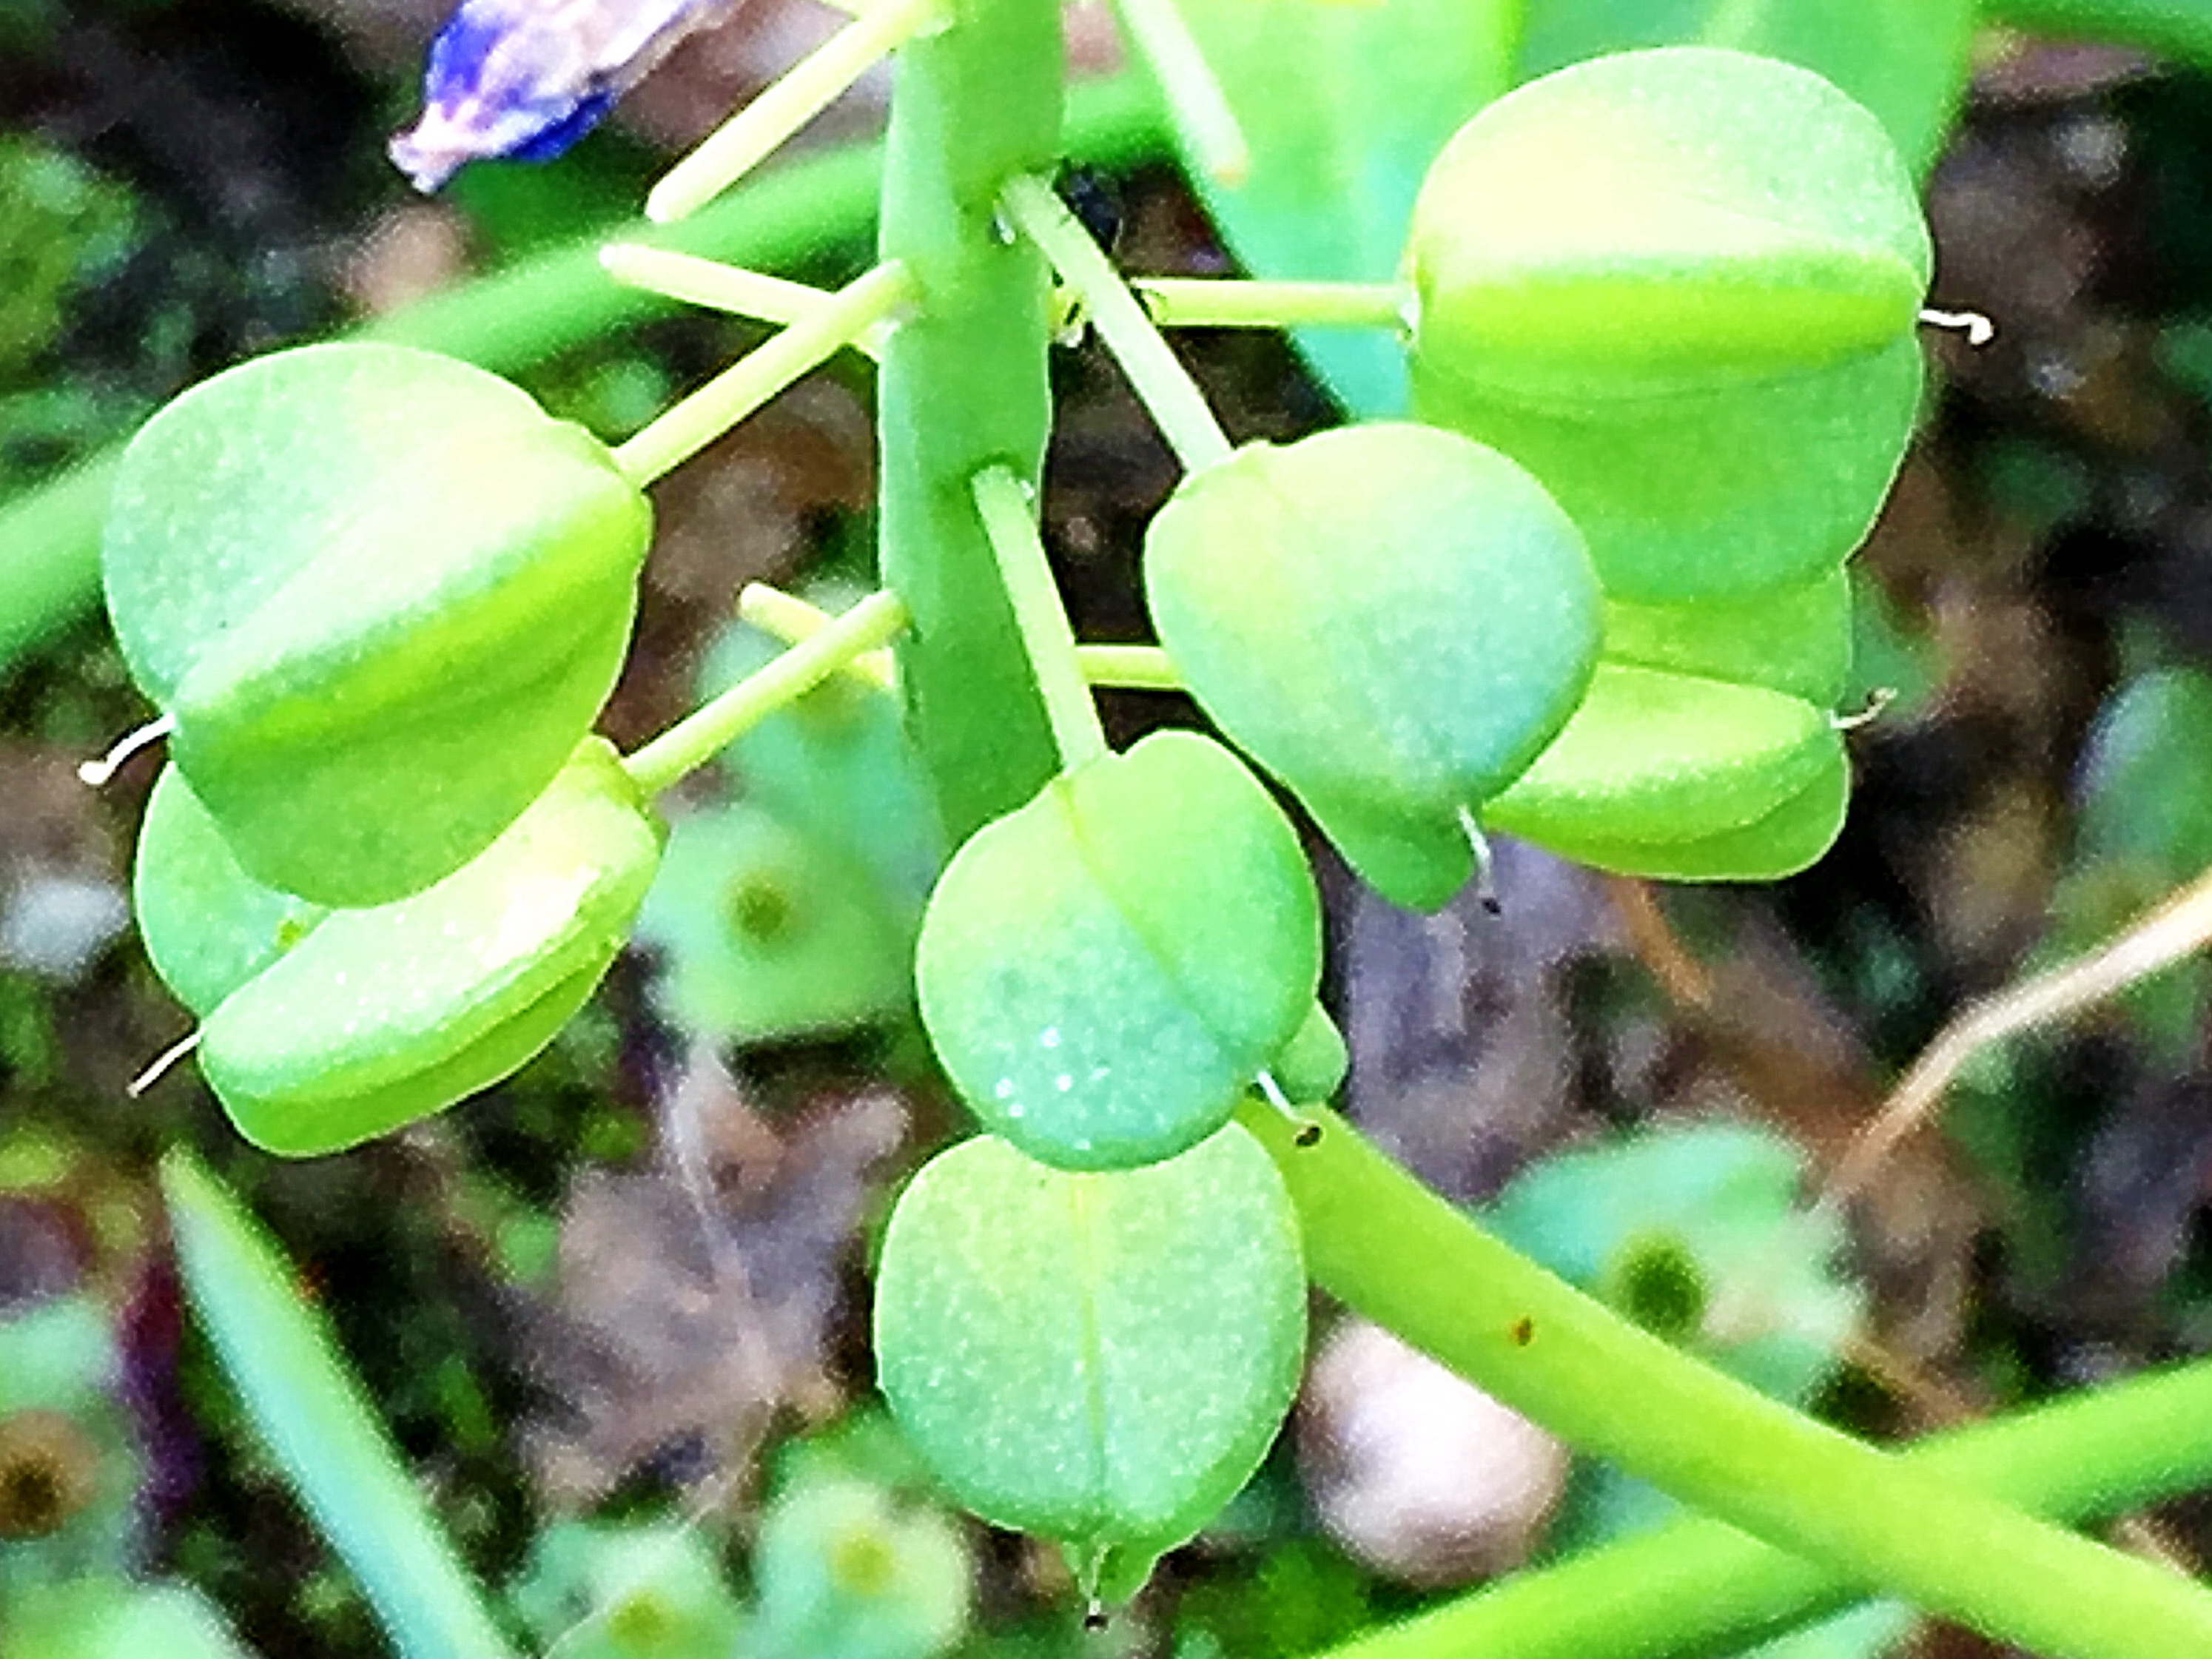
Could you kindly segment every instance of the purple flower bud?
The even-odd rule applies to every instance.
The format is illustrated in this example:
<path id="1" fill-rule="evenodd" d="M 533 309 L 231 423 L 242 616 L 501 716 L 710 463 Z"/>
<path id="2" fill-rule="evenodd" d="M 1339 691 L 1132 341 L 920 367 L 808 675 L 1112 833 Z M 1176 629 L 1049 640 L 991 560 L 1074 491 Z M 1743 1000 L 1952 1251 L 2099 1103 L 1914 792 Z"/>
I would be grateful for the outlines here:
<path id="1" fill-rule="evenodd" d="M 538 161 L 558 155 L 584 135 L 683 38 L 732 12 L 739 0 L 463 0 L 429 51 L 423 112 L 416 125 L 391 141 L 390 157 L 420 191 L 434 191 L 470 160 L 501 156 Z"/>

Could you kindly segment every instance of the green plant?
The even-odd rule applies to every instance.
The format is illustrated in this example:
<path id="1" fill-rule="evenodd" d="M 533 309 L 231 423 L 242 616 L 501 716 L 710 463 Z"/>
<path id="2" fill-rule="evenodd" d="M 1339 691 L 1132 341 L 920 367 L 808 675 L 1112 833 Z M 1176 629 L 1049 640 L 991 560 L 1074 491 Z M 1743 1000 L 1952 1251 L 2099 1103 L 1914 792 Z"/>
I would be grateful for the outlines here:
<path id="1" fill-rule="evenodd" d="M 1636 1634 L 1659 1640 L 1780 1622 L 1848 1590 L 1882 1590 L 2048 1654 L 2141 1659 L 2212 1646 L 2212 1595 L 2028 1516 L 2096 1502 L 1860 1445 L 1727 1377 L 1535 1267 L 1403 1176 L 1325 1109 L 1342 1053 L 1317 1006 L 1318 908 L 1282 811 L 1225 745 L 1184 732 L 1109 751 L 1090 697 L 1094 683 L 1184 684 L 1386 894 L 1436 907 L 1486 862 L 1490 823 L 1608 869 L 1694 879 L 1759 879 L 1803 867 L 1835 836 L 1849 781 L 1838 713 L 1851 617 L 1841 564 L 1881 503 L 1917 406 L 1927 247 L 1907 171 L 1879 121 L 1808 70 L 1705 45 L 1626 53 L 1560 70 L 1475 113 L 1425 173 L 1398 281 L 1124 284 L 1052 191 L 1063 97 L 1057 15 L 1034 0 L 875 9 L 666 179 L 648 206 L 675 217 L 711 197 L 870 58 L 898 50 L 878 264 L 832 294 L 630 248 L 611 261 L 628 280 L 770 315 L 785 331 L 617 447 L 606 447 L 475 371 L 386 346 L 325 346 L 233 370 L 164 412 L 125 455 L 105 556 L 112 615 L 172 750 L 139 863 L 140 906 L 158 967 L 204 1019 L 201 1066 L 245 1133 L 276 1151 L 330 1151 L 436 1111 L 523 1064 L 590 993 L 635 915 L 660 852 L 651 800 L 765 719 L 892 645 L 896 692 L 953 854 L 920 923 L 918 1004 L 949 1080 L 992 1131 L 939 1155 L 903 1194 L 884 1243 L 875 1329 L 884 1388 L 945 1484 L 987 1517 L 1058 1539 L 1092 1597 L 1121 1597 L 1249 1478 L 1290 1402 L 1304 1331 L 1304 1273 L 1590 1452 L 1783 1552 L 1697 1609 L 1672 1603 Z M 832 620 L 782 611 L 797 643 L 626 757 L 589 735 L 625 639 L 650 486 L 795 377 L 848 345 L 881 362 L 881 591 Z M 167 1172 L 191 1288 L 292 1476 L 410 1652 L 504 1651 L 251 1231 L 192 1164 Z M 1149 538 L 1146 580 L 1164 651 L 1085 652 L 1061 609 L 1036 526 L 1057 281 L 1120 359 L 1188 475 Z M 1399 328 L 1409 319 L 1415 413 L 1280 447 L 1233 448 L 1155 322 Z M 1236 172 L 1236 104 L 1159 11 L 1128 12 L 1193 144 Z M 2172 1390 L 2114 1395 L 2109 1422 L 2163 1428 Z M 1663 1327 L 1665 1251 L 1628 1300 Z"/>

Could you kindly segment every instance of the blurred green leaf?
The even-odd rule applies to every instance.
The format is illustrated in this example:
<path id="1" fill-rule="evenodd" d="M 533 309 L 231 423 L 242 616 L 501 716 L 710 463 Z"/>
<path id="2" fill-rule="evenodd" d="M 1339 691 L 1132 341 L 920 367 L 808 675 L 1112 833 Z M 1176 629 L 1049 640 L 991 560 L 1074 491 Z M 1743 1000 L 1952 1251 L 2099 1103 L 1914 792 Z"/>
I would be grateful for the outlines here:
<path id="1" fill-rule="evenodd" d="M 741 801 L 674 821 L 659 873 L 639 917 L 638 937 L 665 955 L 653 994 L 665 1016 L 689 1033 L 730 1043 L 762 1042 L 839 1031 L 898 1018 L 910 1009 L 914 919 L 888 913 L 871 872 L 787 826 L 765 809 Z"/>
<path id="2" fill-rule="evenodd" d="M 1389 281 L 1397 274 L 1414 198 L 1429 165 L 1462 122 L 1506 88 L 1516 5 L 1500 0 L 1392 0 L 1382 4 L 1334 4 L 1326 0 L 1182 0 L 1179 7 L 1225 92 L 1253 153 L 1249 175 L 1234 183 L 1209 178 L 1194 164 L 1187 169 L 1231 249 L 1251 276 L 1278 280 Z M 1370 420 L 1403 412 L 1407 399 L 1402 345 L 1380 331 L 1304 331 L 1293 337 L 1348 411 Z"/>
<path id="3" fill-rule="evenodd" d="M 966 1629 L 974 1567 L 963 1531 L 943 1510 L 926 1504 L 899 1502 L 881 1486 L 847 1476 L 827 1474 L 796 1480 L 778 1495 L 763 1514 L 753 1559 L 761 1650 L 778 1659 L 927 1659 L 953 1646 Z"/>
<path id="4" fill-rule="evenodd" d="M 1924 175 L 1939 151 L 1966 82 L 1975 8 L 1973 0 L 1530 0 L 1516 76 L 1526 81 L 1585 58 L 1636 48 L 1691 44 L 1728 47 L 1792 62 L 1821 75 L 1875 113 L 1915 171 Z"/>
<path id="5" fill-rule="evenodd" d="M 0 136 L 0 387 L 9 386 L 27 375 L 64 327 L 69 304 L 75 293 L 111 274 L 132 248 L 138 222 L 130 191 L 98 174 L 69 153 L 20 135 Z"/>
<path id="6" fill-rule="evenodd" d="M 322 1532 L 362 1586 L 404 1659 L 516 1659 L 465 1570 L 455 1556 L 320 1319 L 301 1303 L 289 1266 L 270 1238 L 194 1155 L 180 1149 L 165 1158 L 160 1172 L 180 1267 L 190 1300 L 270 1455 Z"/>
<path id="7" fill-rule="evenodd" d="M 125 1572 L 137 1541 L 137 1498 L 143 1472 L 132 1423 L 120 1396 L 121 1360 L 110 1312 L 90 1296 L 76 1295 L 40 1302 L 0 1323 L 0 1626 L 19 1597 L 90 1576 Z"/>
<path id="8" fill-rule="evenodd" d="M 2212 726 L 2212 676 L 2191 667 L 2153 668 L 2125 680 L 2100 708 L 2084 747 L 2076 781 L 2079 817 L 2076 844 L 2052 902 L 2057 923 L 2045 945 L 2052 957 L 2090 950 L 2134 921 L 2178 886 L 2212 866 L 2212 757 L 2203 736 Z M 2126 988 L 2121 1001 L 2160 1055 L 2178 1065 L 2195 1048 L 2212 980 L 2207 963 L 2193 957 Z"/>
<path id="9" fill-rule="evenodd" d="M 9 1609 L 4 1632 L 10 1644 L 6 1651 L 32 1659 L 249 1659 L 217 1610 L 193 1589 L 171 1584 L 143 1585 L 118 1578 L 91 1577 L 47 1591 Z"/>

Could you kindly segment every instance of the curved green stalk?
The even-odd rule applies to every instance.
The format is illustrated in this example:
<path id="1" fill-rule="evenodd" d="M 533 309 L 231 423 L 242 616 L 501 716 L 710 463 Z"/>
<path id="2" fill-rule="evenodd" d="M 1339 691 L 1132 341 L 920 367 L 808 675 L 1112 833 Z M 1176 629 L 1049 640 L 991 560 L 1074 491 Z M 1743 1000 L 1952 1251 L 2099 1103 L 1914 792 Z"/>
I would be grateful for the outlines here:
<path id="1" fill-rule="evenodd" d="M 1322 1116 L 1326 1132 L 1304 1147 L 1279 1115 L 1254 1103 L 1238 1115 L 1276 1158 L 1302 1214 L 1310 1273 L 1322 1288 L 1582 1449 L 1863 1589 L 1883 1591 L 2051 1659 L 2171 1659 L 2178 1654 L 2212 1654 L 2212 1592 L 2172 1572 L 2060 1530 L 1813 1421 L 1686 1356 L 1520 1257 L 1382 1155 L 1339 1118 Z"/>
<path id="2" fill-rule="evenodd" d="M 900 691 L 948 832 L 956 842 L 1027 799 L 1057 770 L 1053 735 L 969 489 L 972 477 L 1000 465 L 1032 489 L 1038 485 L 1052 411 L 1046 359 L 1050 341 L 1048 275 L 1042 254 L 1004 231 L 996 205 L 1008 178 L 1056 165 L 1061 154 L 1063 47 L 1055 0 L 957 0 L 951 27 L 908 45 L 897 54 L 886 156 L 879 255 L 907 263 L 922 285 L 919 313 L 886 343 L 878 383 L 881 580 L 908 604 L 915 626 L 898 647 Z"/>
<path id="3" fill-rule="evenodd" d="M 1515 1659 L 1656 1659 L 1733 1653 L 1850 1605 L 1857 1596 L 1849 1581 L 1712 1520 L 1697 1516 L 1588 1553 L 1547 1569 L 1525 1572 L 1331 1650 L 1322 1659 L 1454 1659 L 1468 1654 L 1511 1654 Z M 2177 1496 L 2212 1482 L 2212 1361 L 2104 1385 L 2033 1411 L 1936 1436 L 1902 1450 L 1902 1461 L 2051 1519 L 2078 1523 Z"/>
<path id="4" fill-rule="evenodd" d="M 608 331 L 672 309 L 669 298 L 608 282 L 599 262 L 599 248 L 612 236 L 742 264 L 785 266 L 848 249 L 872 220 L 884 163 L 882 145 L 871 143 L 826 150 L 777 166 L 680 225 L 665 230 L 633 220 L 613 225 L 497 274 L 465 283 L 391 314 L 349 335 L 447 352 L 499 373 L 514 373 Z M 99 594 L 98 545 L 118 451 L 112 447 L 47 483 L 0 501 L 0 674 L 94 605 Z M 1158 94 L 1142 75 L 1125 75 L 1069 90 L 1067 140 L 1071 154 L 1097 165 L 1111 166 L 1161 154 L 1168 138 Z"/>

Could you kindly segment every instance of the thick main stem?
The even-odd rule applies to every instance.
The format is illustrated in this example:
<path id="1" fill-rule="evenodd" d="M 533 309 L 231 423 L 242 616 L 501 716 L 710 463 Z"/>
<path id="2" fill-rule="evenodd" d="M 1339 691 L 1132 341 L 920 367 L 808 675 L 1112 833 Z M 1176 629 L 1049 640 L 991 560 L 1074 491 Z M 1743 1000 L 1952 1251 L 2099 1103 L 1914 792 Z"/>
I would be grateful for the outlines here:
<path id="1" fill-rule="evenodd" d="M 1887 1592 L 2050 1659 L 2168 1659 L 2178 1654 L 2212 1654 L 2212 1593 L 2177 1574 L 2057 1529 L 1810 1420 L 1669 1346 L 1517 1255 L 1382 1155 L 1340 1119 L 1324 1118 L 1325 1133 L 1304 1146 L 1275 1113 L 1255 1104 L 1239 1117 L 1277 1160 L 1301 1214 L 1310 1273 L 1322 1287 L 1576 1446 L 1776 1547 L 1814 1562 L 1862 1590 Z"/>
<path id="2" fill-rule="evenodd" d="M 900 645 L 899 687 L 947 829 L 956 841 L 1028 799 L 1057 769 L 1054 738 L 969 489 L 970 479 L 995 465 L 1036 488 L 1049 430 L 1050 291 L 1046 262 L 1030 244 L 1005 235 L 995 205 L 1008 178 L 1054 166 L 1059 161 L 1064 64 L 1058 8 L 1053 0 L 957 0 L 950 27 L 908 44 L 897 56 L 886 159 L 879 251 L 912 269 L 922 289 L 916 314 L 886 343 L 879 381 L 881 576 L 909 605 L 914 628 Z"/>
<path id="3" fill-rule="evenodd" d="M 1324 1659 L 1455 1659 L 1471 1654 L 1510 1654 L 1514 1659 L 1655 1659 L 1735 1653 L 1812 1619 L 1836 1613 L 1857 1598 L 1848 1580 L 1711 1519 L 1693 1516 L 1510 1578 L 1331 1649 Z M 1903 1449 L 1903 1461 L 2050 1518 L 2080 1522 L 2179 1496 L 2212 1481 L 2212 1362 L 2204 1362 L 2103 1386 L 2028 1412 L 1936 1436 Z"/>

